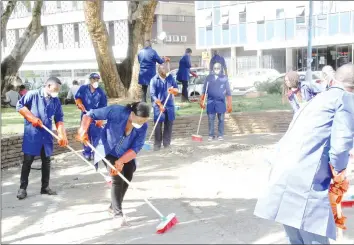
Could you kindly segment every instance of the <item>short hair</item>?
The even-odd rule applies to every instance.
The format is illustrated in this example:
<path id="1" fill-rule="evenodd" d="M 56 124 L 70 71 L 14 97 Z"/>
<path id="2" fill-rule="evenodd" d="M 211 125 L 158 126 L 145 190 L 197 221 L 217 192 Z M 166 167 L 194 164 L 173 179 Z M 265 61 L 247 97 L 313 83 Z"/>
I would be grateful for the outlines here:
<path id="1" fill-rule="evenodd" d="M 79 85 L 78 81 L 77 80 L 73 80 L 72 84 L 75 85 Z"/>
<path id="2" fill-rule="evenodd" d="M 59 78 L 55 77 L 51 77 L 47 79 L 49 80 L 46 81 L 46 84 L 50 82 L 53 82 L 59 84 L 57 85 L 62 85 L 62 83 Z"/>
<path id="3" fill-rule="evenodd" d="M 7 86 L 7 90 L 13 90 L 14 89 L 14 85 L 12 84 L 8 84 Z"/>
<path id="4" fill-rule="evenodd" d="M 192 53 L 192 49 L 188 48 L 187 48 L 185 52 L 186 53 Z"/>
<path id="5" fill-rule="evenodd" d="M 20 85 L 19 88 L 21 90 L 26 89 L 25 85 Z"/>
<path id="6" fill-rule="evenodd" d="M 354 88 L 354 64 L 349 63 L 344 65 L 343 65 L 337 69 L 336 73 L 335 74 L 335 81 L 338 82 L 342 83 L 344 87 L 350 88 Z"/>

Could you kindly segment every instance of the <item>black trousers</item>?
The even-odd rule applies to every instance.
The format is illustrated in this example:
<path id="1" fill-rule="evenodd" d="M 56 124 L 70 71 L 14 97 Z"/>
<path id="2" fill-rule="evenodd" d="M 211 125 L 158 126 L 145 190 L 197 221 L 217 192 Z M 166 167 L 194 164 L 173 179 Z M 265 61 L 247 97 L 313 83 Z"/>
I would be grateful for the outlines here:
<path id="1" fill-rule="evenodd" d="M 75 100 L 73 99 L 69 99 L 65 98 L 64 103 L 65 105 L 70 104 L 75 104 Z"/>
<path id="2" fill-rule="evenodd" d="M 122 203 L 125 195 L 128 188 L 128 184 L 118 175 L 116 176 L 112 176 L 111 200 L 111 207 L 113 211 L 115 217 L 122 216 L 123 216 L 122 207 Z M 131 161 L 125 164 L 121 173 L 129 182 L 131 181 L 133 177 L 133 173 L 134 173 L 136 169 L 135 160 L 131 160 Z M 106 158 L 112 165 L 114 165 L 116 160 L 118 160 L 118 158 L 114 156 L 111 155 L 107 155 Z M 110 167 L 105 163 L 106 168 L 110 169 Z"/>
<path id="3" fill-rule="evenodd" d="M 142 85 L 142 91 L 143 93 L 142 98 L 142 102 L 147 102 L 147 97 L 148 85 Z"/>
<path id="4" fill-rule="evenodd" d="M 164 112 L 165 118 L 164 122 L 158 122 L 158 123 L 155 130 L 155 135 L 154 148 L 156 149 L 160 149 L 162 142 L 164 147 L 170 147 L 172 135 L 173 121 L 168 120 L 168 116 L 167 111 Z M 164 128 L 162 132 L 162 129 L 162 125 L 164 125 Z"/>
<path id="5" fill-rule="evenodd" d="M 182 96 L 181 98 L 182 102 L 187 101 L 189 100 L 188 93 L 188 81 L 181 80 L 180 82 L 182 83 Z"/>
<path id="6" fill-rule="evenodd" d="M 24 158 L 22 167 L 21 171 L 20 184 L 20 189 L 27 189 L 29 180 L 28 180 L 31 168 L 31 166 L 34 160 L 35 156 L 24 154 Z M 44 147 L 42 147 L 40 156 L 42 161 L 42 165 L 41 169 L 42 173 L 42 180 L 41 178 L 42 185 L 42 189 L 46 189 L 49 185 L 50 175 L 50 165 L 51 161 L 50 156 L 48 158 L 45 153 Z"/>

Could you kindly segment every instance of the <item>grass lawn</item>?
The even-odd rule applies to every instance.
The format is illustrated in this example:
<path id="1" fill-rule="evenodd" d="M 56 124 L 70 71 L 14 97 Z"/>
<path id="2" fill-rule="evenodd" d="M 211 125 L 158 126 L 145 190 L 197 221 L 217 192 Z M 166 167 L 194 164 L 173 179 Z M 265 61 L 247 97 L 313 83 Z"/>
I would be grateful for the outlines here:
<path id="1" fill-rule="evenodd" d="M 290 105 L 288 103 L 282 104 L 280 95 L 267 95 L 257 98 L 247 98 L 240 96 L 233 96 L 233 112 L 249 112 L 254 111 L 273 110 L 277 110 L 290 109 Z M 14 108 L 2 108 L 1 111 L 2 126 L 1 131 L 2 135 L 7 134 L 23 133 L 23 119 L 21 115 L 16 112 Z M 78 110 L 75 105 L 63 105 L 64 114 L 64 118 L 66 127 L 72 127 L 79 126 L 80 120 L 80 114 Z M 177 98 L 176 101 L 176 105 L 180 105 L 180 109 L 176 113 L 177 116 L 191 115 L 195 115 L 200 113 L 199 103 L 184 104 L 177 102 L 181 99 Z"/>

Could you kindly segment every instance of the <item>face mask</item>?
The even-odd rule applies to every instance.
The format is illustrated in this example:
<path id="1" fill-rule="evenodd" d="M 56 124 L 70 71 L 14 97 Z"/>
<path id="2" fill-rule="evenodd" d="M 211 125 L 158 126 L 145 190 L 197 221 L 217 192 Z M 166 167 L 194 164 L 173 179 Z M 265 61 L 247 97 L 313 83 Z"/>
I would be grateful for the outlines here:
<path id="1" fill-rule="evenodd" d="M 298 90 L 296 89 L 298 88 L 291 88 L 291 92 L 292 90 L 293 92 Z"/>
<path id="2" fill-rule="evenodd" d="M 58 97 L 58 94 L 60 93 L 56 92 L 51 92 L 50 95 L 53 99 L 54 98 Z"/>
<path id="3" fill-rule="evenodd" d="M 214 70 L 214 74 L 218 76 L 220 74 L 221 70 L 221 69 L 217 70 Z"/>
<path id="4" fill-rule="evenodd" d="M 99 86 L 98 82 L 94 82 L 92 85 L 93 88 L 97 89 Z"/>
<path id="5" fill-rule="evenodd" d="M 133 122 L 132 124 L 134 128 L 139 129 L 144 125 L 142 125 L 138 124 Z"/>

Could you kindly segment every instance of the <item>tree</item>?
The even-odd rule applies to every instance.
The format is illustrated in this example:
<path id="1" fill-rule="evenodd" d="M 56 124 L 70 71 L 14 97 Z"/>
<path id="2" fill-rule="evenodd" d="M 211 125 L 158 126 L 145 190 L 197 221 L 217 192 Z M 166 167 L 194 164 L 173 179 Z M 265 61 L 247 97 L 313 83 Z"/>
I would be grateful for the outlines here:
<path id="1" fill-rule="evenodd" d="M 121 64 L 116 64 L 113 54 L 112 47 L 109 42 L 108 33 L 103 18 L 103 1 L 99 0 L 92 0 L 90 1 L 85 1 L 84 9 L 85 11 L 85 19 L 93 44 L 102 79 L 104 81 L 107 93 L 111 90 L 116 91 L 112 94 L 108 94 L 109 97 L 118 97 L 127 96 L 132 99 L 139 99 L 141 95 L 141 88 L 138 84 L 139 64 L 137 58 L 138 51 L 143 47 L 144 41 L 151 38 L 151 31 L 154 18 L 154 15 L 157 4 L 157 0 L 139 1 L 130 1 L 128 4 L 128 29 L 129 35 L 127 55 Z M 112 78 L 108 80 L 107 78 Z"/>
<path id="2" fill-rule="evenodd" d="M 16 79 L 17 79 L 17 73 L 23 62 L 25 58 L 35 43 L 37 39 L 43 32 L 43 28 L 41 25 L 41 9 L 43 4 L 43 0 L 35 1 L 34 6 L 32 10 L 32 19 L 30 23 L 27 27 L 20 39 L 17 42 L 9 55 L 2 61 L 1 66 L 1 81 L 2 91 L 10 83 Z M 8 4 L 11 2 L 10 0 Z M 6 25 L 5 28 L 6 31 Z"/>
<path id="3" fill-rule="evenodd" d="M 1 3 L 0 2 L 1 20 L 1 39 L 0 41 L 2 41 L 2 40 L 5 35 L 6 31 L 6 27 L 9 19 L 12 13 L 15 8 L 17 2 L 16 0 L 14 1 L 8 1 L 7 5 L 6 6 L 5 10 L 3 10 L 3 4 Z"/>

